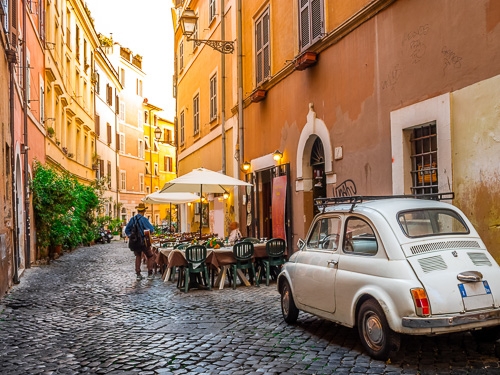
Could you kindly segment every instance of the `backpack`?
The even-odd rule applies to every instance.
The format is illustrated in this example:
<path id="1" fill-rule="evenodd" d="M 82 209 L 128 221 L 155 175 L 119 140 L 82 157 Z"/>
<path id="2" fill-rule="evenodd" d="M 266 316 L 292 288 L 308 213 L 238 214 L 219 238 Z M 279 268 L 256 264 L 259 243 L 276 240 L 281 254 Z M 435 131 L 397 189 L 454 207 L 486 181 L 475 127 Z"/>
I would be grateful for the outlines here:
<path id="1" fill-rule="evenodd" d="M 129 237 L 128 246 L 131 251 L 142 251 L 146 248 L 141 228 L 139 221 L 136 216 L 134 219 L 135 221 L 132 227 L 130 236 Z"/>

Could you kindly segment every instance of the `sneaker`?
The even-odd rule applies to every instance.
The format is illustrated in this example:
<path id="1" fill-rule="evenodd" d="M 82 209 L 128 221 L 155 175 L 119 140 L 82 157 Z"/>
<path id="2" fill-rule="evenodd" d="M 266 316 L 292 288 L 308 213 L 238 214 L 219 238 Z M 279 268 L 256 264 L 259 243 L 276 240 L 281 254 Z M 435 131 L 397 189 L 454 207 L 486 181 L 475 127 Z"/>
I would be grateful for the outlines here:
<path id="1" fill-rule="evenodd" d="M 142 281 L 143 277 L 141 274 L 137 274 L 136 280 L 140 281 L 141 279 Z"/>
<path id="2" fill-rule="evenodd" d="M 149 280 L 153 280 L 154 278 L 154 274 L 149 274 L 147 278 Z"/>

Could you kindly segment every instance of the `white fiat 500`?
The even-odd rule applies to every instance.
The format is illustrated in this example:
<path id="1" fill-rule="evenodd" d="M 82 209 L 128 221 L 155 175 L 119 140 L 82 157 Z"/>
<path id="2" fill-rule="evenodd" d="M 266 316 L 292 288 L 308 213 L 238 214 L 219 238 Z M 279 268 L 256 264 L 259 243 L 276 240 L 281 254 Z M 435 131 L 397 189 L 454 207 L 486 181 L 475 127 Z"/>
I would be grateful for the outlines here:
<path id="1" fill-rule="evenodd" d="M 417 335 L 428 335 L 470 330 L 477 339 L 497 339 L 500 331 L 500 269 L 470 222 L 459 209 L 450 204 L 435 200 L 400 197 L 347 197 L 343 198 L 323 198 L 315 201 L 321 212 L 314 218 L 305 241 L 299 240 L 299 251 L 295 252 L 284 266 L 278 278 L 278 289 L 280 293 L 283 317 L 287 323 L 295 323 L 301 310 L 348 327 L 357 327 L 361 342 L 371 357 L 384 360 L 399 349 L 400 334 Z"/>

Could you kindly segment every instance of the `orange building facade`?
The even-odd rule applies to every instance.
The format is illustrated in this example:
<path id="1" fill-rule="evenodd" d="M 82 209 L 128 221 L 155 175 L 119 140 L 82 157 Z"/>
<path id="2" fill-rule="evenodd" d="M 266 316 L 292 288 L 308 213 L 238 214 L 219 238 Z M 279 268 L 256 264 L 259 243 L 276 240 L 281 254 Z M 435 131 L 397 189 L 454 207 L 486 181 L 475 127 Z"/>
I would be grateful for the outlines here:
<path id="1" fill-rule="evenodd" d="M 500 6 L 494 1 L 465 1 L 449 2 L 380 0 L 376 1 L 276 0 L 245 2 L 225 1 L 226 40 L 235 40 L 238 53 L 226 60 L 226 102 L 232 115 L 233 146 L 225 156 L 239 168 L 229 168 L 229 172 L 240 171 L 245 161 L 249 169 L 239 175 L 254 184 L 250 191 L 240 192 L 239 208 L 235 211 L 246 234 L 258 237 L 286 236 L 289 248 L 295 248 L 297 240 L 304 237 L 315 212 L 314 199 L 321 196 L 415 194 L 455 191 L 454 203 L 466 212 L 497 259 L 500 255 L 494 245 L 500 240 L 497 203 L 500 195 L 498 165 L 498 120 L 494 104 L 499 98 L 500 65 L 493 63 L 499 56 L 500 18 Z M 208 81 L 215 68 L 208 68 L 208 61 L 195 70 L 198 52 L 189 49 L 189 61 L 177 69 L 177 124 L 189 111 L 189 104 L 200 82 Z M 184 174 L 195 164 L 199 164 L 203 150 L 218 152 L 217 163 L 221 158 L 220 147 L 213 147 L 206 137 L 188 139 L 193 128 L 184 117 L 184 131 L 188 133 L 179 163 L 180 174 Z M 187 6 L 198 11 L 202 39 L 218 39 L 220 34 L 206 32 L 204 7 L 215 2 L 192 1 L 177 9 L 176 26 Z M 179 27 L 176 32 L 176 62 L 179 66 L 181 46 L 185 41 Z M 210 89 L 199 88 L 200 97 L 210 97 Z M 219 61 L 221 56 L 213 55 L 211 61 Z"/>

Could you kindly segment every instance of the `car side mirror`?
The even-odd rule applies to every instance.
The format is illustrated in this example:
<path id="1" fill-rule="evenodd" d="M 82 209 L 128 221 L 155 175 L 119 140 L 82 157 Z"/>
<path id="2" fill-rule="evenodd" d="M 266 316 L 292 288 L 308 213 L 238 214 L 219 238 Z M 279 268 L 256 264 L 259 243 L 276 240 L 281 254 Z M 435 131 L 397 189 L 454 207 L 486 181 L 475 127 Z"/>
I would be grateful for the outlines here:
<path id="1" fill-rule="evenodd" d="M 299 238 L 297 242 L 297 245 L 300 251 L 301 250 L 305 247 L 305 241 L 303 239 Z"/>

